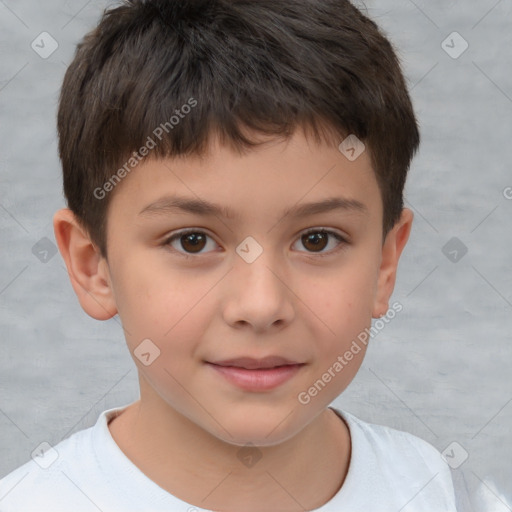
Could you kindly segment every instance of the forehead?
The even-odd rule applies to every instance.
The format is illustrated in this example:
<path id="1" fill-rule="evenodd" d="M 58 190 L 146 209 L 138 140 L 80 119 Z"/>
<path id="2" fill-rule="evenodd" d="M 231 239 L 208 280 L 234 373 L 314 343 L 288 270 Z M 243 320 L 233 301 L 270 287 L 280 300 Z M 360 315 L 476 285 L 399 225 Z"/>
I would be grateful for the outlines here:
<path id="1" fill-rule="evenodd" d="M 330 211 L 358 216 L 369 215 L 380 206 L 380 194 L 368 152 L 364 152 L 352 162 L 338 148 L 324 144 L 313 143 L 298 132 L 286 140 L 275 140 L 252 149 L 244 154 L 239 154 L 215 140 L 204 155 L 181 156 L 176 158 L 148 159 L 139 164 L 121 183 L 112 200 L 112 209 L 122 208 L 123 213 L 141 219 L 150 219 L 159 216 L 186 213 L 204 216 L 222 217 L 228 220 L 240 220 L 269 215 L 304 217 Z"/>

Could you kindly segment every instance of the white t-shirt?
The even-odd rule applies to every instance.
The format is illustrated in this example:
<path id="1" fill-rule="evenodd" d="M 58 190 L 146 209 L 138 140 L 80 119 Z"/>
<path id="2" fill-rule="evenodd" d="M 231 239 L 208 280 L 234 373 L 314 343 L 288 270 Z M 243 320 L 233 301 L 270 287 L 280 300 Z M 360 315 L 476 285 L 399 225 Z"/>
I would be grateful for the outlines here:
<path id="1" fill-rule="evenodd" d="M 0 512 L 204 512 L 205 509 L 184 502 L 163 489 L 145 475 L 125 456 L 112 437 L 108 428 L 108 421 L 126 407 L 105 410 L 93 427 L 77 432 L 15 470 L 0 480 Z M 440 453 L 428 443 L 410 434 L 383 426 L 366 423 L 348 413 L 332 408 L 346 422 L 350 431 L 352 450 L 348 473 L 341 489 L 329 502 L 318 508 L 314 512 L 399 512 L 456 512 L 454 493 L 450 470 Z M 273 511 L 270 503 L 267 510 Z"/>

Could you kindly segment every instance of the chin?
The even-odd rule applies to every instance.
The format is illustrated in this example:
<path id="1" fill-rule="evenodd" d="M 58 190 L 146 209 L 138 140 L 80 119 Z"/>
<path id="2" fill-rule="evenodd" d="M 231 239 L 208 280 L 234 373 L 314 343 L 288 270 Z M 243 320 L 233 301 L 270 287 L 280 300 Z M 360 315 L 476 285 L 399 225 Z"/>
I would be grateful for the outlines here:
<path id="1" fill-rule="evenodd" d="M 222 422 L 224 429 L 215 424 L 213 426 L 214 431 L 207 429 L 216 437 L 229 444 L 242 447 L 250 444 L 261 447 L 278 445 L 292 438 L 298 433 L 307 425 L 307 421 L 301 422 L 292 414 L 262 414 L 255 410 L 254 415 L 250 415 L 245 411 L 240 411 L 239 414 L 224 416 Z"/>

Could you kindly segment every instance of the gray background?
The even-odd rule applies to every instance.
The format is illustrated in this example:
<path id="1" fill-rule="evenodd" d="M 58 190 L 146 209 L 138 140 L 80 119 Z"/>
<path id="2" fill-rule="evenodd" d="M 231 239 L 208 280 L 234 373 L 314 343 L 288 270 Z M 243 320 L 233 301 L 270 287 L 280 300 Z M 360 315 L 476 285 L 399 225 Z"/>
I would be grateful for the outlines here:
<path id="1" fill-rule="evenodd" d="M 454 473 L 463 474 L 471 494 L 479 488 L 480 498 L 474 498 L 475 509 L 494 511 L 511 510 L 512 502 L 512 399 L 511 358 L 512 296 L 511 249 L 512 187 L 512 84 L 512 0 L 452 1 L 373 0 L 365 2 L 369 15 L 383 28 L 398 49 L 422 129 L 422 147 L 412 166 L 406 189 L 406 205 L 415 211 L 413 232 L 401 260 L 397 285 L 393 297 L 405 309 L 372 340 L 364 365 L 350 387 L 334 404 L 365 420 L 408 431 L 434 444 L 441 451 L 456 440 L 455 459 L 466 450 L 469 457 Z M 31 452 L 44 440 L 53 445 L 72 433 L 94 424 L 101 410 L 127 404 L 139 397 L 135 367 L 125 346 L 118 316 L 101 323 L 84 314 L 73 291 L 60 253 L 54 254 L 53 213 L 64 205 L 56 142 L 55 118 L 59 87 L 77 41 L 94 26 L 108 2 L 47 0 L 43 2 L 0 0 L 0 231 L 1 235 L 0 296 L 0 477 L 29 460 Z M 30 46 L 44 30 L 58 42 L 58 49 L 44 60 Z M 457 59 L 447 54 L 441 43 L 456 30 L 470 46 Z M 463 48 L 459 39 L 451 37 L 445 42 L 452 54 Z M 458 261 L 451 261 L 454 245 L 442 250 L 452 237 L 458 238 Z"/>

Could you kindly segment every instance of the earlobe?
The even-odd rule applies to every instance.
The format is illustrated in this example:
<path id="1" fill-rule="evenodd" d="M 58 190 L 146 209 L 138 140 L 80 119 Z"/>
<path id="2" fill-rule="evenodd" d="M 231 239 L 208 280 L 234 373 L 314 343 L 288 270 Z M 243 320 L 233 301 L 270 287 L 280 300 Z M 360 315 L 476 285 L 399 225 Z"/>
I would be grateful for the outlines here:
<path id="1" fill-rule="evenodd" d="M 400 219 L 388 234 L 384 243 L 382 250 L 382 259 L 378 277 L 377 288 L 372 316 L 377 319 L 385 315 L 389 307 L 389 299 L 394 289 L 399 259 L 404 248 L 409 238 L 414 215 L 410 209 L 404 208 L 401 215 Z"/>
<path id="2" fill-rule="evenodd" d="M 71 210 L 66 208 L 56 212 L 53 218 L 54 233 L 61 254 L 65 262 L 72 286 L 84 311 L 90 316 L 98 320 L 106 320 L 114 316 L 117 312 L 107 263 L 79 223 Z"/>

